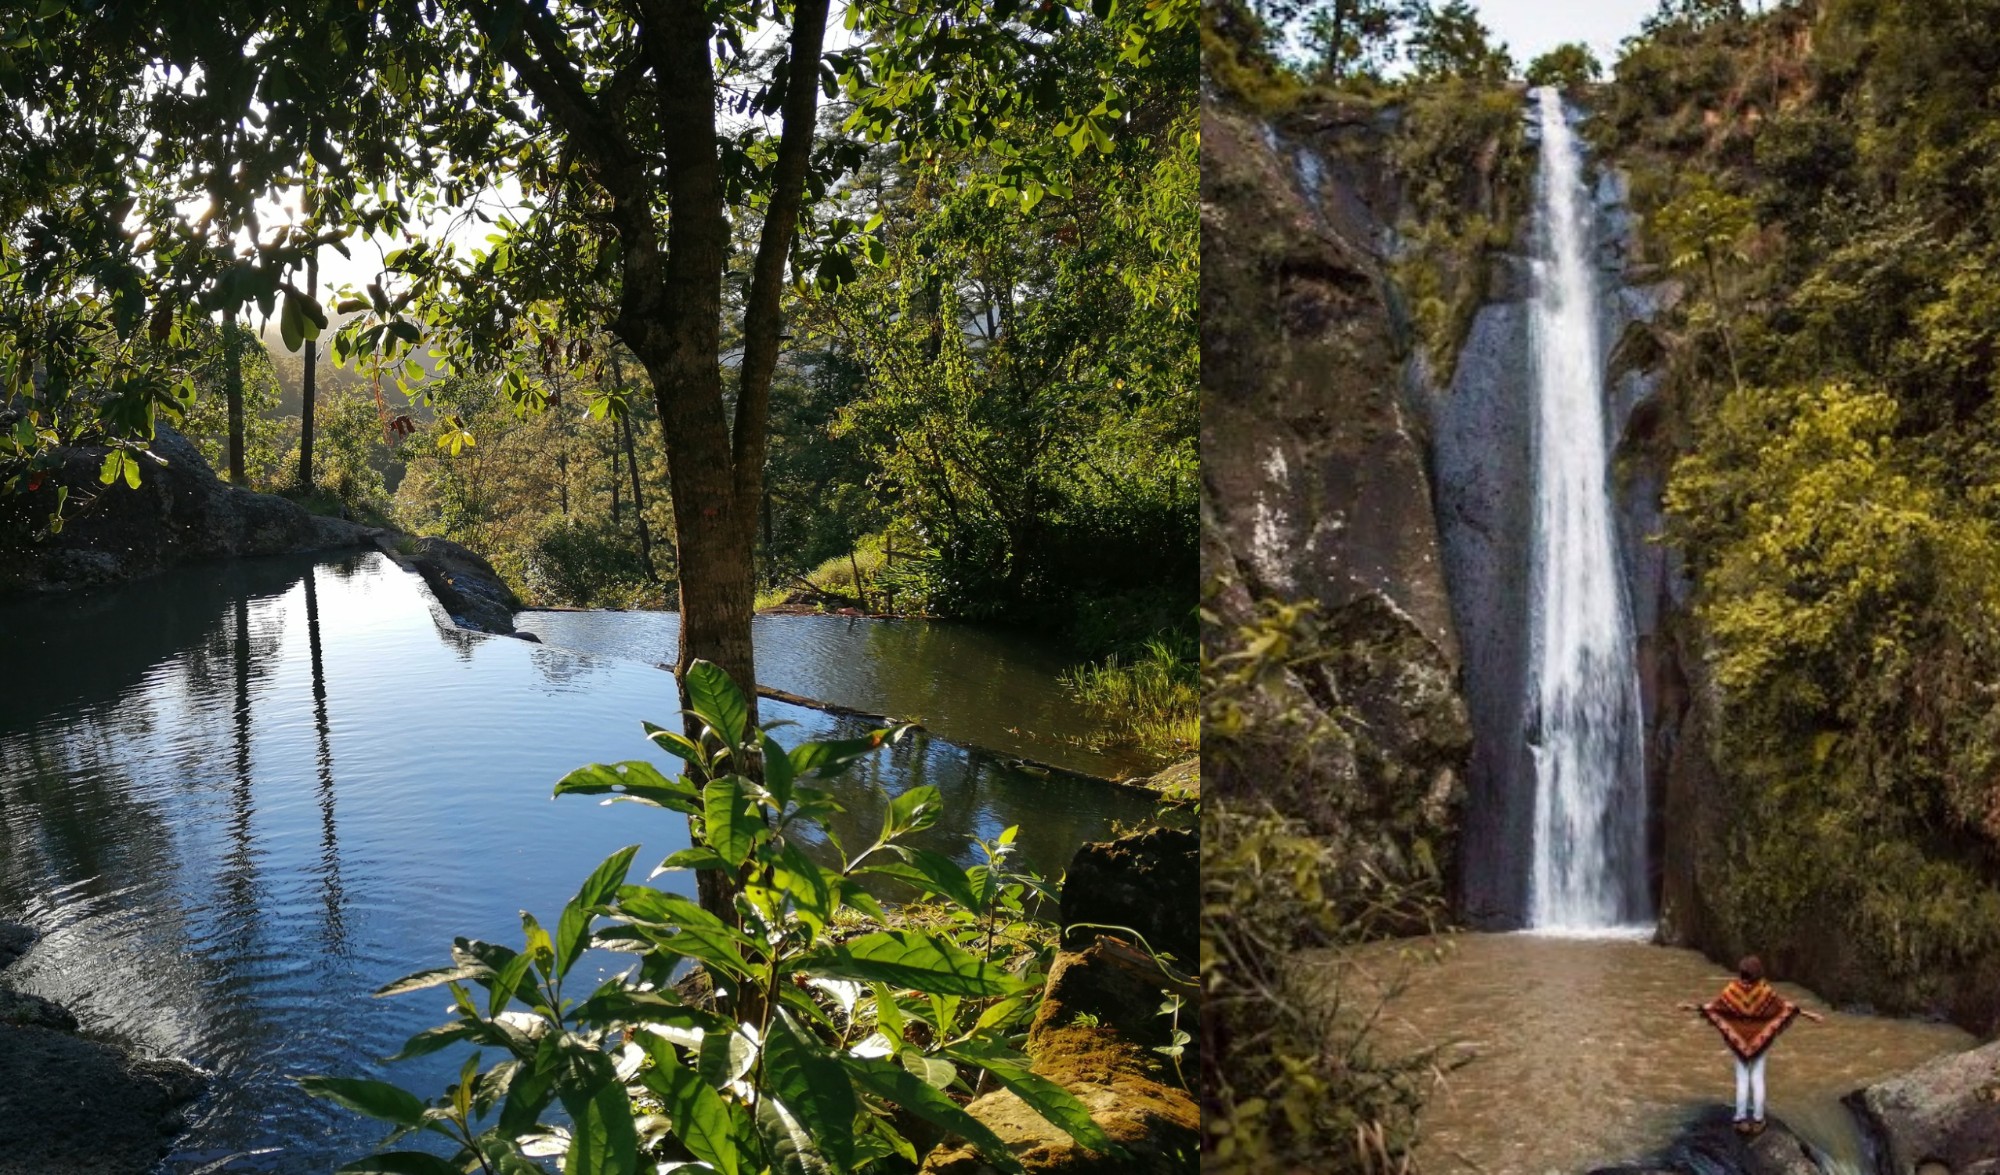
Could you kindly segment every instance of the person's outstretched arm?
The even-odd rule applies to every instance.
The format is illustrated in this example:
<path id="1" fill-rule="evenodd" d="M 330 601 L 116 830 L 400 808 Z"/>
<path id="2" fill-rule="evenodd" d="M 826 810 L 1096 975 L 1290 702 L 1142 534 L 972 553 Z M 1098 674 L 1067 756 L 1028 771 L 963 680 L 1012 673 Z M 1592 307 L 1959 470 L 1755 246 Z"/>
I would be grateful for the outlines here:
<path id="1" fill-rule="evenodd" d="M 1800 1008 L 1800 1015 L 1814 1022 L 1824 1022 L 1825 1017 L 1821 1014 L 1805 1008 Z"/>
<path id="2" fill-rule="evenodd" d="M 1676 1005 L 1676 1009 L 1684 1011 L 1697 1012 L 1701 1011 L 1701 1005 L 1689 1002 L 1681 1002 Z"/>

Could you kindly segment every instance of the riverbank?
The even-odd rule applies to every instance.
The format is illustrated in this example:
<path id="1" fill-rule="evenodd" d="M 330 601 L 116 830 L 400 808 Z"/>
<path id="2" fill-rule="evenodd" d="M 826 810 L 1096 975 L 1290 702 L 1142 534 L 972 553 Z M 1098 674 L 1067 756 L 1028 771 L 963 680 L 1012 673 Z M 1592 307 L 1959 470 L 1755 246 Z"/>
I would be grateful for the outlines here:
<path id="1" fill-rule="evenodd" d="M 137 1057 L 116 1044 L 83 1035 L 76 1017 L 58 1004 L 11 988 L 5 971 L 31 949 L 38 935 L 29 927 L 0 922 L 0 1175 L 142 1175 L 157 1164 L 186 1124 L 182 1112 L 206 1087 L 203 1073 L 174 1059 Z"/>

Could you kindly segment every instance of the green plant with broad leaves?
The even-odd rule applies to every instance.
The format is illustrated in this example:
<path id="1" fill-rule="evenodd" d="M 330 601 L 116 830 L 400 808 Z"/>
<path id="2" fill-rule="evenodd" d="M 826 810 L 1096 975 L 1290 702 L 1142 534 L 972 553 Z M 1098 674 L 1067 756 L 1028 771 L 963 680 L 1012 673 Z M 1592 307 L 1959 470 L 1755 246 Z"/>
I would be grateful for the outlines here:
<path id="1" fill-rule="evenodd" d="M 535 1159 L 560 1155 L 565 1175 L 668 1169 L 729 1175 L 811 1175 L 893 1168 L 921 1157 L 899 1123 L 914 1117 L 971 1142 L 1001 1171 L 1022 1168 L 1000 1139 L 961 1105 L 980 1082 L 1007 1088 L 1087 1148 L 1116 1156 L 1118 1150 L 1074 1095 L 1034 1071 L 1015 1045 L 1039 1001 L 1048 956 L 1044 938 L 1028 928 L 1026 903 L 1048 895 L 1045 882 L 1008 866 L 1012 832 L 982 846 L 987 862 L 969 867 L 907 842 L 939 818 L 938 790 L 916 786 L 891 799 L 875 841 L 850 854 L 827 819 L 842 808 L 823 784 L 910 728 L 785 748 L 752 722 L 743 694 L 718 666 L 696 661 L 685 682 L 700 737 L 646 725 L 650 738 L 690 768 L 673 779 L 645 760 L 581 767 L 554 789 L 669 809 L 693 817 L 695 844 L 666 858 L 657 872 L 721 869 L 740 882 L 733 920 L 714 916 L 680 893 L 627 883 L 636 845 L 603 862 L 549 928 L 524 911 L 521 949 L 458 938 L 449 965 L 394 981 L 379 996 L 447 986 L 459 1015 L 411 1038 L 394 1060 L 473 1043 L 457 1081 L 430 1102 L 389 1082 L 347 1077 L 304 1077 L 308 1091 L 394 1125 L 387 1145 L 417 1131 L 435 1132 L 458 1144 L 451 1159 L 415 1150 L 386 1151 L 340 1169 L 400 1175 L 527 1175 L 545 1170 Z M 862 878 L 892 878 L 951 911 L 934 930 L 853 928 L 891 923 Z M 591 946 L 636 955 L 636 965 L 585 993 L 575 989 L 574 966 Z M 825 843 L 839 866 L 820 865 L 805 847 Z M 559 1105 L 568 1123 L 548 1122 Z"/>

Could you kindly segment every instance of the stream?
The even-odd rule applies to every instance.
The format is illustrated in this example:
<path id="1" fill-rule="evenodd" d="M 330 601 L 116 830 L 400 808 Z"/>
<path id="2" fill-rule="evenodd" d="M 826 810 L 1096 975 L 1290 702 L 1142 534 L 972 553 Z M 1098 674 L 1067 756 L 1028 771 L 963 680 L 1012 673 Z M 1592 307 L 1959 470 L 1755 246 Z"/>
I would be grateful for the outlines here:
<path id="1" fill-rule="evenodd" d="M 419 580 L 372 551 L 333 558 L 262 558 L 184 568 L 119 588 L 0 604 L 0 918 L 33 924 L 45 937 L 7 975 L 13 985 L 67 1004 L 87 1026 L 151 1051 L 183 1057 L 215 1073 L 164 1171 L 324 1172 L 368 1152 L 383 1136 L 378 1124 L 304 1095 L 290 1078 L 308 1074 L 388 1077 L 429 1096 L 450 1082 L 464 1054 L 455 1049 L 391 1067 L 379 1062 L 413 1033 L 445 1020 L 442 992 L 375 1000 L 369 993 L 396 977 L 445 962 L 455 934 L 518 945 L 521 909 L 550 920 L 595 865 L 622 845 L 641 843 L 635 876 L 688 841 L 681 815 L 550 794 L 555 779 L 580 764 L 642 758 L 677 767 L 642 736 L 641 721 L 674 722 L 673 679 L 650 664 L 439 627 Z M 1018 858 L 1054 878 L 1078 845 L 1150 815 L 1151 798 L 1122 788 L 1026 774 L 922 732 L 843 777 L 837 830 L 848 845 L 868 841 L 890 796 L 922 783 L 941 788 L 945 814 L 924 842 L 971 863 L 971 841 L 1019 824 Z M 898 622 L 918 635 L 896 646 L 894 672 L 917 679 L 1041 681 L 1042 706 L 1059 706 L 1060 687 L 1037 661 L 1022 670 L 1005 641 L 923 640 L 916 622 Z M 860 733 L 868 723 L 765 700 L 763 718 L 791 720 L 782 741 Z M 760 628 L 760 654 L 810 665 L 820 617 Z M 625 964 L 607 953 L 579 964 L 591 984 Z M 867 646 L 848 647 L 841 673 L 866 674 Z M 690 874 L 665 874 L 654 883 L 692 891 Z"/>
<path id="2" fill-rule="evenodd" d="M 1731 1057 L 1714 1028 L 1674 1004 L 1712 999 L 1729 974 L 1694 951 L 1654 946 L 1642 940 L 1511 934 L 1474 934 L 1377 944 L 1342 956 L 1319 955 L 1309 964 L 1368 1006 L 1387 993 L 1380 1026 L 1385 1043 L 1402 1050 L 1442 1045 L 1442 1071 L 1429 1090 L 1417 1156 L 1425 1175 L 1579 1175 L 1596 1167 L 1639 1162 L 1664 1148 L 1698 1109 L 1734 1103 Z M 1769 1111 L 1830 1157 L 1829 1172 L 1856 1175 L 1866 1171 L 1858 1131 L 1839 1097 L 1855 1089 L 1976 1042 L 1952 1025 L 1832 1011 L 1809 990 L 1780 981 L 1781 994 L 1827 1016 L 1823 1025 L 1800 1020 L 1773 1047 L 1767 1069 Z"/>

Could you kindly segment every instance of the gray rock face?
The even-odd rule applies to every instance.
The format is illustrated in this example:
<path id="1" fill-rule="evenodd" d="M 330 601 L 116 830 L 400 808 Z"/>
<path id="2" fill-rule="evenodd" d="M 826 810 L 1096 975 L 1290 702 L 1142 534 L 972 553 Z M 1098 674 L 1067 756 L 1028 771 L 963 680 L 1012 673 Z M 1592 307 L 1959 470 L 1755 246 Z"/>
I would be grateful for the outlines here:
<path id="1" fill-rule="evenodd" d="M 2000 1043 L 1937 1059 L 1910 1072 L 1849 1095 L 1847 1102 L 1870 1130 L 1879 1145 L 1881 1170 L 1896 1175 L 2000 1175 Z"/>
<path id="2" fill-rule="evenodd" d="M 4 504 L 0 534 L 0 593 L 63 590 L 134 579 L 180 563 L 210 558 L 308 552 L 366 545 L 372 531 L 355 523 L 313 515 L 289 500 L 226 485 L 217 478 L 195 447 L 169 426 L 161 423 L 151 449 L 165 464 L 144 459 L 141 485 L 129 489 L 122 480 L 106 487 L 97 478 L 106 450 L 87 446 L 65 451 L 63 464 L 40 489 Z M 52 538 L 36 537 L 53 508 L 57 485 L 69 487 L 63 532 Z"/>
<path id="3" fill-rule="evenodd" d="M 1412 415 L 1403 377 L 1410 335 L 1379 251 L 1391 245 L 1395 195 L 1385 152 L 1389 130 L 1376 112 L 1331 107 L 1299 113 L 1280 131 L 1234 111 L 1206 108 L 1203 137 L 1203 580 L 1222 589 L 1212 602 L 1223 629 L 1253 620 L 1263 602 L 1314 602 L 1331 661 L 1273 683 L 1258 703 L 1269 728 L 1291 721 L 1324 735 L 1307 757 L 1286 737 L 1204 756 L 1203 788 L 1265 801 L 1325 832 L 1361 830 L 1388 852 L 1422 838 L 1450 860 L 1468 733 L 1457 689 L 1459 635 L 1448 601 L 1420 419 Z"/>

